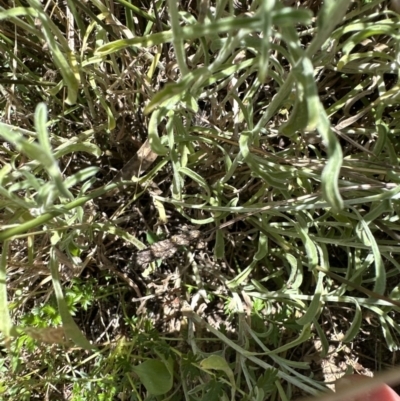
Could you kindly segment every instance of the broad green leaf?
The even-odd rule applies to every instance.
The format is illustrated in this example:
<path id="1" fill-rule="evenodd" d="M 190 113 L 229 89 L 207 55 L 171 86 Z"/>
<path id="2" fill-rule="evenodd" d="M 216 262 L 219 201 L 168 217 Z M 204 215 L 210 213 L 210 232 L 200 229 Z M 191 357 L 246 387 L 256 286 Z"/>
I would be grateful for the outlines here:
<path id="1" fill-rule="evenodd" d="M 200 362 L 200 366 L 205 369 L 212 370 L 219 370 L 224 372 L 227 376 L 232 386 L 235 387 L 235 380 L 233 372 L 228 363 L 225 359 L 220 356 L 216 355 L 213 355 L 209 357 L 205 359 L 204 359 Z"/>
<path id="2" fill-rule="evenodd" d="M 166 364 L 161 361 L 157 360 L 148 360 L 137 366 L 133 366 L 132 369 L 139 377 L 142 383 L 148 392 L 152 395 L 162 395 L 166 393 L 171 390 L 173 382 L 173 377 L 170 372 Z"/>

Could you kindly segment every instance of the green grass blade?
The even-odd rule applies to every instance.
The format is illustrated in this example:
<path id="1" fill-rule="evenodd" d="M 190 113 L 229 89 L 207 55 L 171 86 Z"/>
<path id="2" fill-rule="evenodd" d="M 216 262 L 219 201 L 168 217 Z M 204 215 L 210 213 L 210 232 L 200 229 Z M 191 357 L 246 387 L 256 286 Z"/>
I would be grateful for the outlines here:
<path id="1" fill-rule="evenodd" d="M 64 81 L 64 84 L 67 88 L 68 93 L 66 101 L 67 104 L 71 105 L 75 104 L 78 96 L 79 78 L 75 61 L 74 63 L 75 58 L 73 54 L 73 50 L 68 48 L 67 42 L 62 40 L 64 38 L 54 24 L 43 10 L 42 6 L 38 0 L 28 0 L 31 6 L 37 13 L 37 15 L 42 24 L 43 34 L 50 49 L 55 63 L 59 69 Z M 63 43 L 61 50 L 55 39 L 55 35 Z M 67 58 L 63 55 L 67 53 Z"/>
<path id="2" fill-rule="evenodd" d="M 354 340 L 359 333 L 362 322 L 362 311 L 360 306 L 356 299 L 354 299 L 355 311 L 355 315 L 350 327 L 343 338 L 340 340 L 344 343 L 348 343 Z"/>
<path id="3" fill-rule="evenodd" d="M 13 334 L 13 326 L 10 315 L 8 306 L 7 297 L 7 283 L 6 285 L 7 277 L 6 270 L 7 266 L 9 242 L 5 240 L 2 245 L 2 250 L 0 262 L 0 330 L 4 336 L 5 342 L 8 347 L 10 338 Z"/>
<path id="4" fill-rule="evenodd" d="M 301 318 L 296 321 L 297 324 L 304 326 L 311 324 L 314 319 L 321 310 L 323 305 L 321 301 L 321 296 L 324 290 L 323 285 L 323 280 L 324 274 L 320 272 L 318 274 L 317 285 L 311 302 L 305 314 Z"/>
<path id="5" fill-rule="evenodd" d="M 321 179 L 322 179 L 322 189 L 324 197 L 333 209 L 335 211 L 341 210 L 344 206 L 343 199 L 340 193 L 338 179 L 339 181 L 341 167 L 343 163 L 343 153 L 339 142 L 331 129 L 330 123 L 324 110 L 321 105 L 320 110 L 320 118 L 318 127 L 318 131 L 323 139 L 328 152 L 329 159 L 323 171 Z"/>
<path id="6" fill-rule="evenodd" d="M 54 247 L 52 247 L 50 254 L 50 268 L 52 279 L 53 286 L 59 310 L 62 320 L 64 329 L 67 337 L 71 339 L 77 345 L 82 348 L 87 350 L 91 350 L 95 348 L 84 336 L 81 331 L 72 318 L 72 317 L 68 310 L 68 307 L 65 300 L 60 282 L 58 270 L 58 262 Z"/>
<path id="7" fill-rule="evenodd" d="M 53 156 L 49 138 L 49 134 L 47 130 L 47 106 L 43 103 L 39 103 L 36 109 L 35 114 L 35 126 L 40 146 L 39 148 L 40 150 L 46 158 L 46 163 L 44 166 L 55 183 L 57 188 L 62 195 L 68 199 L 73 199 L 73 195 L 69 192 L 67 188 L 64 184 L 62 175 L 58 167 L 56 160 Z M 31 155 L 33 159 L 37 159 L 35 158 L 39 155 Z"/>

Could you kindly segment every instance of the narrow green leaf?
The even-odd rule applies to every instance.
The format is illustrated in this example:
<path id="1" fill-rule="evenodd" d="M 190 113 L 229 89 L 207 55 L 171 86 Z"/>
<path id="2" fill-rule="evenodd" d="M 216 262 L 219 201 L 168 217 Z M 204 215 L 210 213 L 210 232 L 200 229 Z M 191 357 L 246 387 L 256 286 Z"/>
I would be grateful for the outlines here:
<path id="1" fill-rule="evenodd" d="M 13 7 L 13 8 L 5 10 L 0 11 L 0 20 L 6 19 L 10 19 L 14 17 L 23 16 L 31 16 L 35 17 L 37 15 L 36 11 L 32 8 L 24 7 Z"/>
<path id="2" fill-rule="evenodd" d="M 298 84 L 296 91 L 296 98 L 295 103 L 291 112 L 289 119 L 281 126 L 279 130 L 281 134 L 291 138 L 295 136 L 297 132 L 301 132 L 307 127 L 308 121 L 308 112 L 307 103 L 304 97 L 304 91 L 302 86 Z"/>
<path id="3" fill-rule="evenodd" d="M 84 169 L 83 169 L 75 174 L 70 176 L 65 179 L 64 183 L 66 188 L 68 188 L 72 187 L 81 182 L 87 181 L 88 180 L 96 174 L 100 169 L 97 167 L 89 167 Z"/>
<path id="4" fill-rule="evenodd" d="M 107 126 L 110 131 L 114 130 L 116 126 L 116 123 L 114 115 L 112 110 L 106 99 L 102 93 L 102 91 L 98 88 L 98 84 L 94 76 L 93 76 L 89 78 L 89 80 L 90 84 L 97 97 L 98 100 L 102 106 L 107 115 Z"/>
<path id="5" fill-rule="evenodd" d="M 290 288 L 295 290 L 299 288 L 303 281 L 304 276 L 303 274 L 302 263 L 300 259 L 288 253 L 285 253 L 285 257 L 289 263 L 291 268 L 290 275 L 287 281 L 290 286 Z"/>
<path id="6" fill-rule="evenodd" d="M 46 108 L 43 104 L 39 104 L 35 113 L 35 124 L 40 144 L 28 140 L 19 129 L 8 125 L 0 123 L 0 135 L 15 146 L 17 150 L 25 154 L 30 160 L 38 162 L 45 168 L 49 175 L 53 180 L 61 194 L 70 200 L 73 196 L 64 185 L 61 173 L 58 167 L 57 163 L 49 149 L 48 133 L 46 127 Z"/>
<path id="7" fill-rule="evenodd" d="M 224 234 L 222 230 L 217 230 L 216 233 L 215 239 L 214 254 L 216 259 L 223 259 L 225 256 L 225 238 Z"/>
<path id="8" fill-rule="evenodd" d="M 54 181 L 58 190 L 59 190 L 62 195 L 68 199 L 73 199 L 73 195 L 69 192 L 65 185 L 63 181 L 62 175 L 58 167 L 57 160 L 53 157 L 52 150 L 49 138 L 49 134 L 47 130 L 47 106 L 43 103 L 39 103 L 36 108 L 35 113 L 35 126 L 37 134 L 38 139 L 41 146 L 38 147 L 42 153 L 46 156 L 47 162 L 45 167 L 51 177 Z"/>
<path id="9" fill-rule="evenodd" d="M 375 278 L 376 278 L 373 291 L 381 295 L 385 293 L 386 287 L 386 273 L 381 254 L 381 251 L 376 241 L 375 237 L 371 231 L 367 223 L 363 219 L 359 221 L 361 222 L 362 227 L 365 232 L 370 244 L 373 253 L 375 264 Z"/>
<path id="10" fill-rule="evenodd" d="M 232 290 L 234 290 L 246 280 L 250 275 L 256 266 L 258 261 L 254 260 L 253 260 L 249 266 L 247 267 L 241 272 L 233 279 L 227 282 L 226 283 L 227 287 Z"/>
<path id="11" fill-rule="evenodd" d="M 0 231 L 0 241 L 13 238 L 15 236 L 26 233 L 26 232 L 47 222 L 55 217 L 63 214 L 67 211 L 83 205 L 90 200 L 98 197 L 118 187 L 118 183 L 112 183 L 74 200 L 59 208 L 56 208 L 33 219 L 14 227 L 4 229 Z M 28 208 L 33 207 L 33 205 L 27 204 L 16 198 L 12 200 L 20 203 L 23 208 Z M 6 197 L 9 196 L 8 192 L 0 187 L 0 193 Z"/>
<path id="12" fill-rule="evenodd" d="M 362 311 L 360 306 L 358 302 L 355 298 L 350 298 L 352 299 L 354 303 L 356 308 L 355 311 L 355 316 L 352 322 L 350 327 L 341 341 L 344 343 L 348 343 L 352 341 L 359 334 L 362 321 Z"/>
<path id="13" fill-rule="evenodd" d="M 160 155 L 165 155 L 169 153 L 169 149 L 164 146 L 161 142 L 160 138 L 158 134 L 158 126 L 162 119 L 168 112 L 165 108 L 161 108 L 153 112 L 150 119 L 148 127 L 149 143 L 152 151 Z"/>
<path id="14" fill-rule="evenodd" d="M 287 184 L 285 179 L 281 180 L 277 179 L 281 173 L 276 171 L 271 174 L 264 169 L 263 163 L 253 155 L 250 151 L 251 140 L 253 135 L 247 131 L 243 131 L 239 139 L 239 145 L 241 153 L 244 159 L 249 166 L 254 175 L 258 175 L 265 180 L 268 184 L 272 186 L 283 190 L 287 188 Z M 286 176 L 287 172 L 283 172 L 284 176 Z"/>
<path id="15" fill-rule="evenodd" d="M 269 352 L 275 354 L 279 354 L 287 351 L 288 350 L 293 348 L 303 343 L 311 338 L 311 323 L 308 324 L 303 326 L 303 329 L 299 335 L 296 339 L 286 344 L 271 351 Z"/>
<path id="16" fill-rule="evenodd" d="M 240 28 L 245 29 L 252 29 L 257 30 L 260 26 L 260 19 L 257 17 L 250 18 L 246 17 L 227 17 L 208 23 L 191 25 L 183 27 L 180 33 L 182 39 L 197 39 L 204 36 L 210 36 L 219 35 L 236 30 Z M 135 46 L 150 47 L 172 41 L 173 39 L 173 35 L 172 31 L 164 31 L 164 32 L 128 39 L 118 40 L 99 47 L 94 54 L 104 56 L 119 51 L 130 46 Z"/>
<path id="17" fill-rule="evenodd" d="M 254 260 L 260 261 L 261 260 L 267 255 L 268 251 L 268 239 L 267 235 L 260 231 L 258 245 L 256 254 L 254 256 Z"/>
<path id="18" fill-rule="evenodd" d="M 6 177 L 12 172 L 12 168 L 10 164 L 6 163 L 0 170 L 0 186 L 4 186 L 4 182 L 6 181 Z"/>
<path id="19" fill-rule="evenodd" d="M 337 25 L 341 23 L 344 17 L 351 2 L 351 0 L 327 0 L 323 2 L 323 3 L 317 19 L 318 34 L 314 36 L 314 38 L 306 51 L 307 55 L 311 58 L 327 40 Z"/>
<path id="20" fill-rule="evenodd" d="M 295 223 L 296 231 L 300 237 L 303 242 L 306 252 L 308 260 L 308 267 L 312 272 L 318 264 L 318 254 L 317 249 L 314 243 L 308 234 L 306 227 L 302 224 L 301 219 L 299 214 L 298 219 L 300 223 Z"/>
<path id="21" fill-rule="evenodd" d="M 393 209 L 391 202 L 391 200 L 387 199 L 385 199 L 378 203 L 369 209 L 371 210 L 366 214 L 365 214 L 363 218 L 366 223 L 368 224 L 379 218 L 385 213 L 391 212 Z"/>
<path id="22" fill-rule="evenodd" d="M 74 58 L 71 49 L 68 48 L 68 44 L 59 30 L 43 10 L 41 3 L 37 0 L 27 0 L 33 9 L 37 12 L 37 16 L 40 20 L 42 24 L 42 30 L 52 55 L 55 64 L 59 69 L 64 81 L 64 85 L 67 87 L 68 95 L 66 101 L 67 104 L 71 105 L 75 104 L 78 96 L 79 79 L 79 75 L 77 71 L 76 64 L 73 62 L 69 63 L 63 54 L 69 55 L 71 59 Z M 55 36 L 63 45 L 62 51 L 55 39 Z"/>
<path id="23" fill-rule="evenodd" d="M 206 192 L 207 196 L 211 197 L 211 193 L 208 184 L 204 178 L 194 171 L 186 167 L 179 167 L 179 172 L 186 175 L 201 186 Z"/>
<path id="24" fill-rule="evenodd" d="M 118 52 L 126 48 L 131 46 L 144 47 L 150 47 L 155 46 L 172 41 L 172 31 L 165 31 L 149 35 L 136 37 L 131 39 L 121 39 L 108 43 L 97 48 L 94 55 L 98 56 L 105 57 L 104 56 Z"/>
<path id="25" fill-rule="evenodd" d="M 67 337 L 71 339 L 74 343 L 86 350 L 91 350 L 95 348 L 85 337 L 70 315 L 62 290 L 59 278 L 57 257 L 53 246 L 50 252 L 50 268 L 52 279 L 53 286 L 59 310 L 63 324 L 64 329 Z"/>
<path id="26" fill-rule="evenodd" d="M 261 50 L 259 59 L 258 74 L 258 78 L 260 82 L 264 83 L 267 76 L 269 65 L 269 57 L 270 45 L 271 41 L 268 39 L 271 37 L 272 29 L 272 10 L 274 9 L 276 0 L 265 0 L 261 2 L 261 6 L 259 12 L 260 13 L 262 29 L 261 28 L 262 35 L 264 39 L 261 44 Z"/>
<path id="27" fill-rule="evenodd" d="M 321 297 L 324 290 L 323 285 L 323 281 L 324 275 L 322 272 L 318 272 L 318 277 L 316 289 L 309 307 L 306 312 L 301 318 L 296 321 L 297 324 L 302 325 L 307 325 L 312 323 L 312 322 L 323 306 L 323 302 L 321 302 Z"/>
<path id="28" fill-rule="evenodd" d="M 328 161 L 322 173 L 322 191 L 325 199 L 333 209 L 333 211 L 340 211 L 344 206 L 342 197 L 339 190 L 339 186 L 338 182 L 343 161 L 343 153 L 339 142 L 333 132 L 331 128 L 329 120 L 323 107 L 320 105 L 319 109 L 320 117 L 319 124 L 317 129 L 321 136 L 327 149 L 328 155 Z"/>
<path id="29" fill-rule="evenodd" d="M 317 320 L 318 319 L 313 319 L 313 324 L 317 332 L 320 342 L 321 340 L 321 345 L 322 349 L 320 353 L 319 351 L 319 357 L 324 358 L 328 355 L 329 351 L 329 345 L 330 345 L 325 332 L 320 325 Z"/>
<path id="30" fill-rule="evenodd" d="M 8 252 L 9 242 L 5 241 L 2 246 L 2 250 L 0 262 L 0 331 L 3 333 L 6 345 L 9 345 L 10 338 L 12 334 L 13 328 L 8 306 L 7 299 L 7 288 L 6 279 L 7 258 Z"/>
<path id="31" fill-rule="evenodd" d="M 379 35 L 397 36 L 396 28 L 394 24 L 390 25 L 376 24 L 378 25 L 369 25 L 367 29 L 365 28 L 351 36 L 344 44 L 342 48 L 344 56 L 348 54 L 352 51 L 355 46 L 367 38 L 372 36 Z"/>
<path id="32" fill-rule="evenodd" d="M 178 10 L 178 3 L 174 0 L 167 0 L 169 14 L 171 23 L 172 33 L 172 42 L 175 52 L 175 57 L 181 73 L 183 77 L 188 74 L 189 70 L 186 63 L 185 49 L 182 34 L 182 28 L 180 24 L 180 18 Z"/>
<path id="33" fill-rule="evenodd" d="M 400 347 L 399 346 L 395 340 L 394 340 L 390 330 L 390 328 L 387 322 L 384 317 L 380 317 L 380 324 L 382 332 L 387 344 L 389 351 L 394 352 L 398 351 Z"/>

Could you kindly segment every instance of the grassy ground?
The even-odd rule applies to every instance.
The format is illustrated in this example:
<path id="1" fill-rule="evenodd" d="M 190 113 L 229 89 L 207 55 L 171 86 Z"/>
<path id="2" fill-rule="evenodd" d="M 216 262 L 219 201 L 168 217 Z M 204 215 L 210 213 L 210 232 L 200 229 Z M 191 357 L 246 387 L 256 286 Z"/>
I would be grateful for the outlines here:
<path id="1" fill-rule="evenodd" d="M 395 364 L 400 342 L 399 237 L 400 143 L 398 84 L 400 17 L 382 0 L 297 0 L 134 1 L 125 0 L 45 2 L 34 0 L 8 2 L 0 0 L 0 204 L 1 208 L 0 323 L 3 344 L 0 362 L 0 399 L 11 400 L 288 400 L 317 393 L 346 371 L 368 374 Z"/>

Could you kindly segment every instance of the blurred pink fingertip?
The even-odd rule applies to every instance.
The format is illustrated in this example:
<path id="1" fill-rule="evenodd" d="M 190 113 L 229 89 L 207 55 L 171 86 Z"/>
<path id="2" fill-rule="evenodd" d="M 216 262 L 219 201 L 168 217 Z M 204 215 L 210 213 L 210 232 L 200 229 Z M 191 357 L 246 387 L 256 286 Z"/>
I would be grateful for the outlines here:
<path id="1" fill-rule="evenodd" d="M 383 384 L 379 387 L 374 389 L 357 396 L 349 398 L 345 398 L 341 401 L 400 401 L 400 396 L 392 389 L 388 385 Z M 368 380 L 367 376 L 359 376 L 356 375 L 352 376 L 347 376 L 340 379 L 337 385 L 338 388 L 350 385 L 356 386 L 356 382 L 362 380 Z"/>

